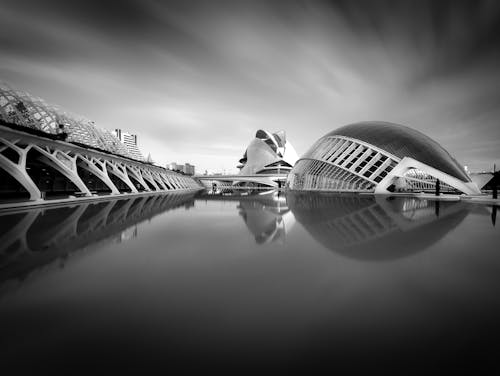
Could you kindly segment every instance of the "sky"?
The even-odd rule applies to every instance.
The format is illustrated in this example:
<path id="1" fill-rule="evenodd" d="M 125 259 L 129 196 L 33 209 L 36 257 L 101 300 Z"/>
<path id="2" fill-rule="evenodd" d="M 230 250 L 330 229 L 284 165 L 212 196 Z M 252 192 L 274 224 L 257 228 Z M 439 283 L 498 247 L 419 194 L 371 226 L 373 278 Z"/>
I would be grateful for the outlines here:
<path id="1" fill-rule="evenodd" d="M 236 165 L 258 129 L 272 131 L 284 130 L 289 141 L 301 156 L 321 136 L 345 124 L 369 120 L 389 121 L 413 127 L 434 139 L 471 170 L 491 169 L 494 162 L 500 167 L 500 1 L 318 1 L 179 1 L 133 0 L 112 1 L 0 0 L 0 80 L 95 121 L 96 125 L 111 130 L 118 128 L 137 134 L 140 150 L 161 165 L 173 162 L 194 164 L 199 172 L 237 172 Z"/>

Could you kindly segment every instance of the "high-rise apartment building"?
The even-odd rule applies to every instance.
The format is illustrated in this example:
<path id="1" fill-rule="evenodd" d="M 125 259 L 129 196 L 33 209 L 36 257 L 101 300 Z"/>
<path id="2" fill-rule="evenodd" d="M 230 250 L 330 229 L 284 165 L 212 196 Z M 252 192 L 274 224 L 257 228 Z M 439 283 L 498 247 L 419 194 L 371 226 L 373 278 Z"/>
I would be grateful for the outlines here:
<path id="1" fill-rule="evenodd" d="M 143 161 L 145 159 L 144 158 L 138 147 L 137 142 L 137 135 L 134 135 L 127 132 L 124 132 L 120 129 L 115 129 L 115 134 L 118 139 L 122 142 L 130 153 L 135 159 Z"/>

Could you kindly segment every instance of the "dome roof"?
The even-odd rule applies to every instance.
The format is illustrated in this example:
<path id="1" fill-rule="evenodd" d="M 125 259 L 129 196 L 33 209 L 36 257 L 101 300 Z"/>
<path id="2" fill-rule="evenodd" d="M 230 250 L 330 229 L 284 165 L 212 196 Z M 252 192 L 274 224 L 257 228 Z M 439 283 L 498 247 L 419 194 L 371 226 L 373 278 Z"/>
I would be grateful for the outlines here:
<path id="1" fill-rule="evenodd" d="M 338 135 L 360 140 L 386 151 L 400 158 L 410 157 L 448 174 L 464 182 L 470 182 L 471 180 L 460 165 L 444 148 L 431 138 L 416 130 L 402 125 L 387 122 L 375 121 L 367 121 L 347 125 L 332 131 L 323 137 L 329 137 Z"/>

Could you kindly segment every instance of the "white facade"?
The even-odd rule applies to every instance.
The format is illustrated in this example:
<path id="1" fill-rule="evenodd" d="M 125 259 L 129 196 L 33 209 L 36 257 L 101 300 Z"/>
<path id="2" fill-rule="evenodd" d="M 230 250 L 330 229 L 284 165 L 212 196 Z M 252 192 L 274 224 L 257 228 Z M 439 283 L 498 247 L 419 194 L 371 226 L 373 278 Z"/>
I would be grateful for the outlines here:
<path id="1" fill-rule="evenodd" d="M 182 171 L 185 175 L 189 175 L 191 176 L 195 174 L 195 166 L 191 164 L 187 163 L 183 164 L 179 164 L 175 162 L 173 162 L 169 164 L 168 163 L 167 167 L 169 170 L 176 171 Z"/>
<path id="2" fill-rule="evenodd" d="M 273 134 L 263 130 L 258 130 L 255 137 L 248 146 L 242 159 L 239 166 L 241 175 L 266 174 L 287 174 L 298 159 L 297 153 L 291 144 L 286 140 L 286 136 L 284 131 L 277 132 Z"/>
<path id="3" fill-rule="evenodd" d="M 387 144 L 394 150 L 401 151 L 399 156 L 383 148 L 365 141 L 333 132 L 317 141 L 309 151 L 298 161 L 288 177 L 287 184 L 290 189 L 295 190 L 341 191 L 387 193 L 395 191 L 434 191 L 439 179 L 441 192 L 459 192 L 467 194 L 480 194 L 479 189 L 446 151 L 433 141 L 421 152 L 431 162 L 426 164 L 417 159 L 417 155 L 408 146 L 416 131 L 409 132 L 406 127 L 388 123 L 382 123 L 384 132 L 389 132 Z M 361 133 L 356 129 L 357 123 L 343 128 L 348 130 L 340 133 Z M 428 137 L 418 133 L 415 144 L 426 142 Z M 435 167 L 437 164 L 445 167 L 450 173 L 445 172 Z M 435 154 L 437 162 L 434 167 L 430 165 Z M 370 124 L 360 123 L 361 127 L 367 128 Z M 374 123 L 371 128 L 376 130 L 379 123 Z M 377 144 L 382 145 L 386 141 L 380 141 L 380 136 Z M 402 134 L 401 141 L 397 139 L 398 133 Z M 405 151 L 410 156 L 405 156 Z"/>

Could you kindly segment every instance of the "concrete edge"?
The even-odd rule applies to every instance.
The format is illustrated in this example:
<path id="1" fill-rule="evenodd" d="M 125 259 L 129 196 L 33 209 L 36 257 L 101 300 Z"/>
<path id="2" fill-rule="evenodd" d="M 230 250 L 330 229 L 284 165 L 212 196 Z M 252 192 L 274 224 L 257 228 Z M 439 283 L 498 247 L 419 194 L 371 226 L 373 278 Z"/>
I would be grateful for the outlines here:
<path id="1" fill-rule="evenodd" d="M 205 189 L 200 187 L 201 188 L 195 188 L 179 190 L 172 190 L 152 191 L 133 193 L 124 193 L 117 195 L 111 195 L 95 196 L 72 198 L 67 198 L 51 200 L 44 200 L 30 201 L 16 202 L 4 204 L 0 204 L 0 214 L 10 213 L 19 210 L 26 209 L 41 208 L 75 205 L 85 203 L 119 199 L 130 198 L 141 196 L 146 196 L 168 194 L 178 194 L 193 193 Z"/>

